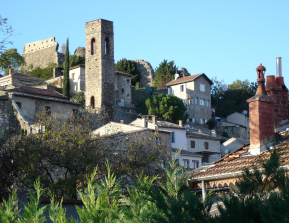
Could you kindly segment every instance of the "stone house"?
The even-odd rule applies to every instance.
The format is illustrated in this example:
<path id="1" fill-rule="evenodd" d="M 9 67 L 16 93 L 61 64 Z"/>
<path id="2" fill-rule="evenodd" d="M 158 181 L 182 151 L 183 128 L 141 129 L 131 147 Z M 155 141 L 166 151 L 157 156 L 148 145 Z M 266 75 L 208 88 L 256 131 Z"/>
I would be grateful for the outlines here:
<path id="1" fill-rule="evenodd" d="M 223 119 L 222 118 L 218 127 L 217 127 L 220 132 L 220 133 L 224 131 L 228 133 L 230 135 L 228 136 L 235 137 L 245 139 L 249 139 L 249 117 L 244 114 L 237 112 L 235 112 L 227 116 L 227 118 Z"/>
<path id="2" fill-rule="evenodd" d="M 201 193 L 204 199 L 206 191 L 211 190 L 226 192 L 235 187 L 236 182 L 243 173 L 245 167 L 252 171 L 254 164 L 258 168 L 262 168 L 258 162 L 260 157 L 268 159 L 271 153 L 266 149 L 267 145 L 271 149 L 274 147 L 275 131 L 286 137 L 285 141 L 276 146 L 277 149 L 282 148 L 281 164 L 279 168 L 284 168 L 285 171 L 288 171 L 289 159 L 288 131 L 286 132 L 289 126 L 288 105 L 288 90 L 284 83 L 282 75 L 277 73 L 277 77 L 268 74 L 266 86 L 264 85 L 265 81 L 265 72 L 266 68 L 261 64 L 256 68 L 257 74 L 258 89 L 255 96 L 247 100 L 249 104 L 250 130 L 250 143 L 241 146 L 232 152 L 227 154 L 219 160 L 214 162 L 209 166 L 200 169 L 191 175 L 188 179 L 192 184 L 192 190 L 198 193 Z M 277 63 L 277 71 L 279 70 Z"/>
<path id="3" fill-rule="evenodd" d="M 85 64 L 81 64 L 70 68 L 69 71 L 70 90 L 71 95 L 75 95 L 76 94 L 80 91 L 81 91 L 85 92 Z"/>
<path id="4" fill-rule="evenodd" d="M 177 158 L 179 160 L 179 164 L 181 165 L 185 165 L 192 169 L 198 167 L 202 165 L 202 155 L 187 150 L 186 128 L 184 128 L 181 120 L 179 121 L 179 125 L 169 122 L 160 120 L 156 120 L 156 116 L 152 116 L 152 120 L 147 119 L 143 118 L 144 119 L 139 119 L 139 118 L 132 122 L 130 124 L 134 126 L 139 126 L 146 127 L 146 128 L 159 130 L 170 131 L 172 135 L 171 136 L 171 157 L 174 158 L 177 150 L 181 149 L 181 151 Z"/>
<path id="5" fill-rule="evenodd" d="M 80 107 L 81 104 L 70 101 L 63 95 L 53 90 L 47 89 L 41 89 L 24 86 L 16 86 L 10 85 L 0 91 L 0 137 L 3 137 L 7 131 L 12 129 L 16 130 L 16 133 L 19 133 L 20 129 L 24 130 L 26 134 L 32 134 L 42 132 L 42 127 L 37 126 L 37 123 L 35 123 L 37 113 L 45 112 L 49 115 L 55 115 L 56 118 L 63 119 L 69 117 L 69 113 L 76 113 Z"/>
<path id="6" fill-rule="evenodd" d="M 207 165 L 211 163 L 220 159 L 221 157 L 221 146 L 220 144 L 221 138 L 216 137 L 216 134 L 209 135 L 209 134 L 202 133 L 201 131 L 195 131 L 189 130 L 186 135 L 187 137 L 187 150 L 194 153 L 201 155 L 202 155 L 203 159 L 202 160 L 202 165 Z"/>
<path id="7" fill-rule="evenodd" d="M 27 75 L 20 73 L 13 73 L 13 69 L 11 67 L 9 70 L 9 75 L 3 76 L 1 74 L 0 79 L 0 87 L 5 87 L 9 85 L 16 85 L 20 86 L 29 85 L 37 85 L 41 84 L 45 82 L 44 80 L 40 79 Z"/>
<path id="8" fill-rule="evenodd" d="M 186 107 L 186 113 L 188 113 L 188 121 L 195 122 L 200 124 L 204 124 L 212 117 L 211 102 L 211 88 L 212 82 L 204 73 L 200 73 L 195 75 L 178 78 L 167 83 L 166 85 L 168 88 L 168 94 L 174 95 L 183 100 Z"/>

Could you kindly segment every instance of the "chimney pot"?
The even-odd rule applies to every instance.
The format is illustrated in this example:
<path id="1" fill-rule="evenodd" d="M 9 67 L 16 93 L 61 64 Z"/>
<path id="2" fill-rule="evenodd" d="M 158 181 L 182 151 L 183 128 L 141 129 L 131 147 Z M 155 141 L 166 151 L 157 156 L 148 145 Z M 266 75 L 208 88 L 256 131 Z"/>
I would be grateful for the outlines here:
<path id="1" fill-rule="evenodd" d="M 281 61 L 282 58 L 281 57 L 277 57 L 276 60 L 276 76 L 278 77 L 282 77 L 282 59 Z"/>
<path id="2" fill-rule="evenodd" d="M 217 137 L 217 135 L 216 130 L 213 130 L 211 131 L 212 137 Z"/>
<path id="3" fill-rule="evenodd" d="M 124 120 L 120 120 L 120 123 L 123 124 L 124 124 Z"/>
<path id="4" fill-rule="evenodd" d="M 153 124 L 156 124 L 156 116 L 152 116 L 152 120 Z"/>
<path id="5" fill-rule="evenodd" d="M 267 75 L 266 80 L 267 78 L 266 83 L 266 87 L 265 85 L 266 90 L 269 90 L 269 88 L 279 88 L 279 87 L 276 82 L 275 77 L 274 75 Z"/>
<path id="6" fill-rule="evenodd" d="M 142 117 L 142 127 L 146 128 L 147 126 L 147 122 L 145 117 Z"/>
<path id="7" fill-rule="evenodd" d="M 179 120 L 179 126 L 182 127 L 183 127 L 183 120 Z"/>

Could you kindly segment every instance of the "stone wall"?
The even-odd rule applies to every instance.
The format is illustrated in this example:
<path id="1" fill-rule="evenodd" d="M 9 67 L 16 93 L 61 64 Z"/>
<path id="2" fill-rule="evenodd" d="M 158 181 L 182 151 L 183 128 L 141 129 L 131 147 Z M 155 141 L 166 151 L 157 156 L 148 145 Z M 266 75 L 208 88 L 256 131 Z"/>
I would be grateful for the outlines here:
<path id="1" fill-rule="evenodd" d="M 123 109 L 115 108 L 114 111 L 114 117 L 113 121 L 116 122 L 120 122 L 122 120 L 127 124 L 132 122 L 133 121 L 137 119 L 137 115 L 135 114 L 126 113 L 125 111 L 129 110 L 129 108 L 125 109 L 124 107 Z"/>
<path id="2" fill-rule="evenodd" d="M 59 44 L 55 41 L 55 37 L 50 38 L 38 41 L 31 43 L 25 44 L 22 55 L 24 58 L 27 66 L 33 65 L 33 68 L 38 67 L 44 68 L 48 66 L 51 63 L 61 64 L 63 63 L 65 59 L 65 55 L 61 53 L 58 52 L 58 48 Z"/>
<path id="3" fill-rule="evenodd" d="M 8 105 L 8 99 L 4 94 L 4 93 L 0 91 L 0 139 L 1 139 L 9 128 Z"/>
<path id="4" fill-rule="evenodd" d="M 127 76 L 119 75 L 115 75 L 115 79 L 116 95 L 115 93 L 116 99 L 116 106 L 121 107 L 125 107 L 132 108 L 132 104 L 131 85 L 131 78 Z"/>
<path id="5" fill-rule="evenodd" d="M 154 71 L 150 63 L 143 60 L 132 60 L 132 61 L 136 62 L 136 66 L 138 70 L 140 73 L 140 86 L 141 88 L 145 88 L 151 86 L 153 81 L 155 77 Z"/>

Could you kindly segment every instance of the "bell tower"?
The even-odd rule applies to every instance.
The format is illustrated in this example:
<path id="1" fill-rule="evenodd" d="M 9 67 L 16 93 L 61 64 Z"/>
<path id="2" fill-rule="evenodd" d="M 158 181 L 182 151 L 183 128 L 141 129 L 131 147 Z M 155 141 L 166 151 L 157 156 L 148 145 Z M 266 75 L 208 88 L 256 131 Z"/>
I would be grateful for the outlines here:
<path id="1" fill-rule="evenodd" d="M 113 117 L 113 108 L 115 101 L 115 86 L 114 50 L 114 45 L 113 22 L 107 20 L 101 19 L 91 21 L 85 23 L 85 46 L 86 50 L 85 57 L 85 85 L 86 91 L 85 93 L 86 107 L 105 109 L 111 120 Z"/>

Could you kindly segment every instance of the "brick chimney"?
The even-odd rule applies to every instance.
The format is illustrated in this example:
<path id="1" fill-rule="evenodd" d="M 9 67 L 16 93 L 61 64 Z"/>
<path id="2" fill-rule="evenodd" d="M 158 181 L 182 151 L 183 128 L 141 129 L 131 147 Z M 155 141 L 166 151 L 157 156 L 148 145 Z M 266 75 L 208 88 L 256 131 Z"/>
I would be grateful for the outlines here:
<path id="1" fill-rule="evenodd" d="M 266 69 L 261 63 L 256 69 L 257 75 L 258 88 L 255 96 L 254 96 L 246 101 L 249 103 L 250 133 L 250 145 L 249 152 L 253 155 L 260 154 L 261 152 L 266 150 L 266 144 L 274 139 L 274 117 L 273 107 L 274 105 L 274 100 L 269 97 L 266 92 L 264 85 L 265 81 L 264 77 Z"/>
<path id="2" fill-rule="evenodd" d="M 182 127 L 183 127 L 183 120 L 179 120 L 179 126 Z"/>
<path id="3" fill-rule="evenodd" d="M 10 68 L 9 71 L 9 75 L 13 74 L 14 73 L 14 69 L 12 68 Z"/>

